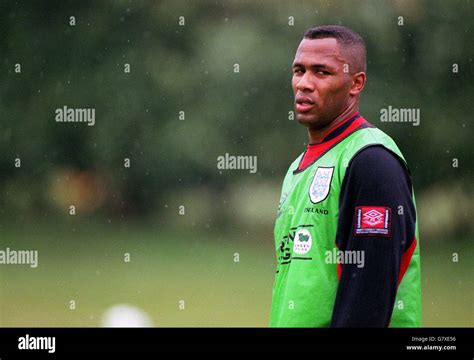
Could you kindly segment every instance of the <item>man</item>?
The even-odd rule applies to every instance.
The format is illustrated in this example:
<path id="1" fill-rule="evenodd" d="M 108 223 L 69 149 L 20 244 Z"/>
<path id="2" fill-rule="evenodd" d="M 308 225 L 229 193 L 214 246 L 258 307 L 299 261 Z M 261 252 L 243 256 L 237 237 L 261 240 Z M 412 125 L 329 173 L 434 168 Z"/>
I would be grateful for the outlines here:
<path id="1" fill-rule="evenodd" d="M 305 152 L 292 163 L 284 180 L 275 229 L 275 240 L 278 265 L 274 282 L 270 327 L 418 327 L 421 322 L 420 260 L 416 208 L 409 171 L 403 155 L 390 137 L 365 120 L 359 113 L 359 99 L 366 81 L 366 50 L 364 40 L 351 29 L 340 26 L 321 26 L 307 30 L 297 50 L 293 65 L 292 85 L 298 122 L 308 129 L 309 144 Z"/>

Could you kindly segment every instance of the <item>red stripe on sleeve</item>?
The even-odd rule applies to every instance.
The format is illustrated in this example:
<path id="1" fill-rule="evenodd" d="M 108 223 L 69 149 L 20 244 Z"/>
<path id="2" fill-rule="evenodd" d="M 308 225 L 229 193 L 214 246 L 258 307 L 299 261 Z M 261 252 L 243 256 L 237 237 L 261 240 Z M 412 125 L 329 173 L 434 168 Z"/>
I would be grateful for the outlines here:
<path id="1" fill-rule="evenodd" d="M 412 256 L 417 244 L 417 240 L 415 236 L 412 242 L 412 243 L 402 256 L 400 270 L 398 280 L 398 286 L 402 280 L 407 269 L 410 263 Z"/>

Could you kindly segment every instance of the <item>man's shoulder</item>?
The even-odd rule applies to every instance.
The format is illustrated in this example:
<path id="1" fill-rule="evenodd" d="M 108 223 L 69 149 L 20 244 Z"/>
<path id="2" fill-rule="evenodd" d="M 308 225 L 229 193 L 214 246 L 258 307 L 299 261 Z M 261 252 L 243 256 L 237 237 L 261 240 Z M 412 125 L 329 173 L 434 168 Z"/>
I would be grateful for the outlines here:
<path id="1" fill-rule="evenodd" d="M 299 154 L 295 160 L 291 163 L 288 169 L 288 172 L 291 172 L 297 169 L 299 164 L 301 161 L 305 153 L 305 151 L 303 151 L 303 152 Z"/>
<path id="2" fill-rule="evenodd" d="M 352 176 L 358 177 L 364 182 L 369 183 L 381 181 L 388 185 L 401 177 L 409 177 L 409 170 L 404 162 L 396 153 L 382 145 L 375 144 L 364 148 L 354 155 L 354 156 L 348 167 Z"/>
<path id="3" fill-rule="evenodd" d="M 398 155 L 388 148 L 381 144 L 370 144 L 359 151 L 355 154 L 352 160 L 352 163 L 363 165 L 366 164 L 377 165 L 381 166 L 384 164 L 395 165 L 400 164 L 400 159 Z"/>
<path id="4" fill-rule="evenodd" d="M 379 157 L 385 159 L 393 157 L 397 160 L 401 160 L 406 165 L 406 161 L 400 149 L 392 137 L 375 126 L 372 125 L 356 131 L 349 136 L 341 146 L 340 150 L 341 156 L 348 158 L 348 160 L 354 160 L 355 156 L 369 157 L 368 160 Z M 364 151 L 369 148 L 376 147 L 368 152 Z"/>

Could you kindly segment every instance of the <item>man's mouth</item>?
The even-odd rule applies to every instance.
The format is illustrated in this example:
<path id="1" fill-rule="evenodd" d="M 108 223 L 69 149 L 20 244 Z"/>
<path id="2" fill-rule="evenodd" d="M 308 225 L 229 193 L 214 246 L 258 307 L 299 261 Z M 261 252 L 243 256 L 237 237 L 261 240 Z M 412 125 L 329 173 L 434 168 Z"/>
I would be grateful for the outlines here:
<path id="1" fill-rule="evenodd" d="M 300 113 L 304 113 L 309 111 L 314 107 L 315 103 L 311 98 L 303 96 L 297 96 L 295 100 L 296 106 L 296 112 Z"/>

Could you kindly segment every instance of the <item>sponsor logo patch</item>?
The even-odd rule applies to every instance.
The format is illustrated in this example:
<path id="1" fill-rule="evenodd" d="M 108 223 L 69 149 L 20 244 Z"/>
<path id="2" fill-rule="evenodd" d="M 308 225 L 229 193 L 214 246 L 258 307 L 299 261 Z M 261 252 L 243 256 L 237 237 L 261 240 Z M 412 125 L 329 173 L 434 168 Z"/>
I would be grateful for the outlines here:
<path id="1" fill-rule="evenodd" d="M 318 167 L 315 173 L 315 175 L 311 184 L 309 191 L 310 200 L 314 203 L 318 203 L 326 199 L 329 193 L 333 174 L 334 170 L 334 167 Z"/>
<path id="2" fill-rule="evenodd" d="M 363 236 L 366 235 L 390 236 L 391 220 L 391 210 L 389 207 L 375 206 L 360 206 L 356 208 L 356 214 L 355 235 Z"/>
<path id="3" fill-rule="evenodd" d="M 306 229 L 301 229 L 296 232 L 294 237 L 293 252 L 299 255 L 301 255 L 305 254 L 309 252 L 312 246 L 312 240 L 311 233 Z"/>

